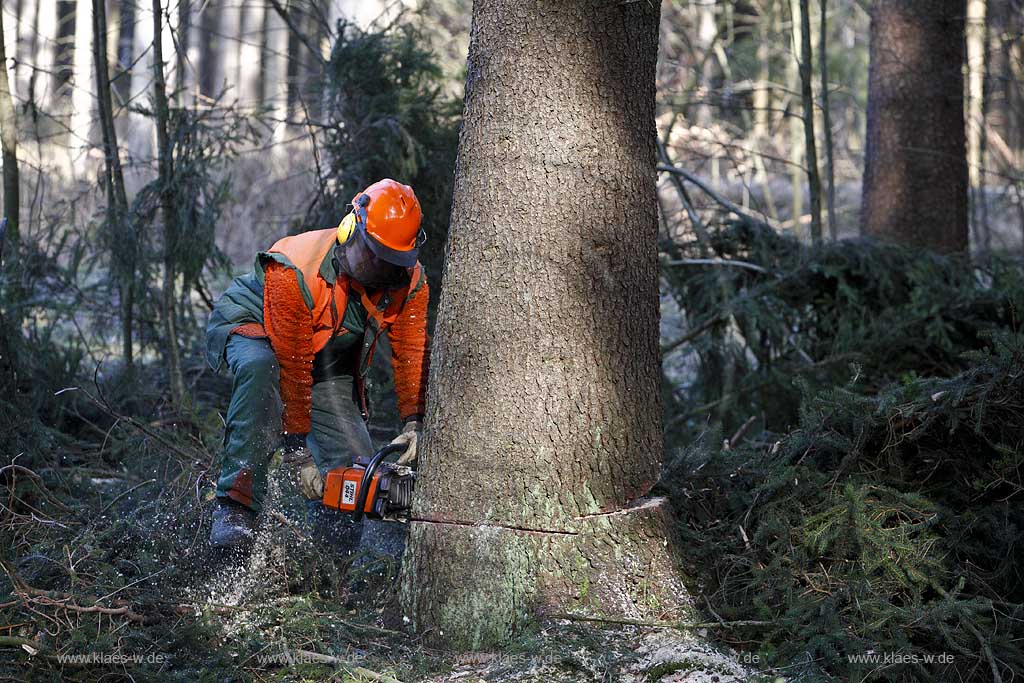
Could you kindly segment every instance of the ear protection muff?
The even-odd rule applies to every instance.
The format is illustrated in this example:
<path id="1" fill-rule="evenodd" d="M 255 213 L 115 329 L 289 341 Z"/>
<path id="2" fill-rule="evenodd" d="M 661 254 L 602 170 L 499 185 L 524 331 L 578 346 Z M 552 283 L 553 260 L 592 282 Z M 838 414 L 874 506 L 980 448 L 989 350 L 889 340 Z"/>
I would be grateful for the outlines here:
<path id="1" fill-rule="evenodd" d="M 370 202 L 370 196 L 365 194 L 360 194 L 355 198 L 352 211 L 344 217 L 338 228 L 338 244 L 345 244 L 351 237 L 358 224 L 361 223 L 365 226 L 367 222 L 367 207 Z"/>
<path id="2" fill-rule="evenodd" d="M 356 218 L 355 214 L 350 212 L 343 219 L 339 225 L 337 231 L 337 240 L 339 244 L 345 244 L 351 237 L 356 227 Z"/>

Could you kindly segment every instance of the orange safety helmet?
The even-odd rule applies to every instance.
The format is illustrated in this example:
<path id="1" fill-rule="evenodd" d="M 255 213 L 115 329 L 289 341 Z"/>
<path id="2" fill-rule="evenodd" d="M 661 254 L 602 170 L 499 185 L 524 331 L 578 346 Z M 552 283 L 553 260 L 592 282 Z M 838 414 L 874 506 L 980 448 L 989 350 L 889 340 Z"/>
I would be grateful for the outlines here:
<path id="1" fill-rule="evenodd" d="M 354 196 L 352 203 L 357 228 L 373 252 L 383 260 L 399 266 L 412 267 L 417 261 L 419 248 L 425 240 L 425 235 L 421 228 L 421 207 L 411 187 L 385 177 Z"/>

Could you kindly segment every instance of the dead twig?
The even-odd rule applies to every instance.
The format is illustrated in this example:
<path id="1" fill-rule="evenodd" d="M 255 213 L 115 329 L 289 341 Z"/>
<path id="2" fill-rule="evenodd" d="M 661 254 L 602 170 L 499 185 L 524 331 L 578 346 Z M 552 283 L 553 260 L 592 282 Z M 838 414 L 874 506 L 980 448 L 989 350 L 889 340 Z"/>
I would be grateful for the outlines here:
<path id="1" fill-rule="evenodd" d="M 186 451 L 170 440 L 148 426 L 129 416 L 121 415 L 105 402 L 81 387 L 68 387 L 55 392 L 54 396 L 71 391 L 79 391 L 86 395 L 91 401 L 105 413 L 116 420 L 126 423 L 147 436 L 157 441 L 162 445 L 180 457 L 181 461 L 190 465 L 197 461 L 205 461 L 206 455 L 201 456 L 197 453 Z"/>

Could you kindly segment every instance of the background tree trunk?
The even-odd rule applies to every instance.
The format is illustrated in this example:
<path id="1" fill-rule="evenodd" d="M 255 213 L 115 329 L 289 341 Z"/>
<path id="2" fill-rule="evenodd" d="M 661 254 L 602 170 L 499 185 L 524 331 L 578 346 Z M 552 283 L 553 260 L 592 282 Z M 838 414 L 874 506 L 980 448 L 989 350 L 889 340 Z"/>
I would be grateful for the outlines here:
<path id="1" fill-rule="evenodd" d="M 112 248 L 112 269 L 119 283 L 121 309 L 122 339 L 122 357 L 127 368 L 133 365 L 133 322 L 135 281 L 135 242 L 128 226 L 128 206 L 113 117 L 107 55 L 105 0 L 92 0 L 93 58 L 96 75 L 97 99 L 106 160 L 103 178 L 107 196 L 107 229 L 114 232 L 115 238 L 111 240 Z"/>
<path id="2" fill-rule="evenodd" d="M 217 35 L 221 33 L 221 22 L 222 4 L 216 0 L 212 0 L 208 3 L 199 3 L 200 11 L 198 30 L 198 90 L 200 97 L 212 99 L 218 96 L 223 87 L 224 79 L 221 51 L 223 40 Z"/>
<path id="3" fill-rule="evenodd" d="M 0 147 L 2 147 L 3 171 L 3 216 L 8 219 L 5 238 L 8 248 L 8 254 L 15 254 L 16 259 L 20 240 L 20 185 L 17 152 L 17 117 L 11 91 L 7 68 L 7 53 L 4 38 L 3 19 L 0 15 L 0 82 Z"/>
<path id="4" fill-rule="evenodd" d="M 796 98 L 800 90 L 800 79 L 798 53 L 798 45 L 791 40 L 791 54 L 787 60 L 785 72 L 786 84 L 784 101 L 788 110 L 788 140 L 790 167 L 792 228 L 793 234 L 802 239 L 809 237 L 809 232 L 803 227 L 804 187 L 805 177 L 804 162 L 806 139 L 802 116 L 796 115 L 797 107 Z M 782 0 L 782 10 L 788 9 L 788 14 L 791 21 L 790 32 L 794 38 L 799 30 L 797 22 L 799 0 Z"/>
<path id="5" fill-rule="evenodd" d="M 814 122 L 815 117 L 812 84 L 812 43 L 809 0 L 801 0 L 792 7 L 799 12 L 799 29 L 797 29 L 797 16 L 793 17 L 794 32 L 798 38 L 794 43 L 799 43 L 800 54 L 799 63 L 803 125 L 805 140 L 805 161 L 807 169 L 808 189 L 810 204 L 810 235 L 813 242 L 819 243 L 822 239 L 821 204 L 821 193 L 820 178 L 817 160 L 816 138 Z"/>
<path id="6" fill-rule="evenodd" d="M 963 88 L 965 0 L 879 0 L 873 5 L 871 26 L 866 145 L 862 219 L 863 233 L 890 241 L 947 252 L 965 251 L 968 247 L 968 185 Z"/>
<path id="7" fill-rule="evenodd" d="M 57 29 L 53 71 L 53 87 L 51 103 L 55 110 L 65 115 L 69 113 L 72 96 L 73 57 L 74 53 L 77 12 L 75 0 L 57 0 L 56 6 L 57 12 Z"/>
<path id="8" fill-rule="evenodd" d="M 164 274 L 161 295 L 161 308 L 166 338 L 164 344 L 165 356 L 173 406 L 178 410 L 182 407 L 185 397 L 185 385 L 181 367 L 181 360 L 178 340 L 175 298 L 177 234 L 177 220 L 174 209 L 171 162 L 171 149 L 168 136 L 168 123 L 169 113 L 163 67 L 161 1 L 153 0 L 153 45 L 154 57 L 153 62 L 155 118 L 157 137 L 157 155 L 162 218 L 164 223 Z"/>
<path id="9" fill-rule="evenodd" d="M 610 0 L 541 1 L 481 0 L 474 2 L 465 104 L 442 294 L 439 304 L 420 475 L 403 572 L 403 603 L 416 631 L 453 646 L 480 647 L 505 641 L 537 611 L 657 619 L 689 615 L 688 593 L 675 569 L 670 519 L 664 500 L 644 498 L 659 477 L 663 445 L 661 428 L 654 100 L 659 4 Z"/>
<path id="10" fill-rule="evenodd" d="M 827 8 L 828 0 L 820 0 L 819 62 L 821 86 L 822 130 L 822 136 L 825 160 L 825 190 L 829 235 L 832 241 L 836 241 L 838 237 L 838 228 L 836 220 L 835 201 L 835 182 L 833 138 L 829 86 L 829 62 L 827 48 L 828 33 Z"/>
<path id="11" fill-rule="evenodd" d="M 120 15 L 117 48 L 117 72 L 114 79 L 115 91 L 121 103 L 127 102 L 131 99 L 132 89 L 132 77 L 135 43 L 136 0 L 121 0 L 119 5 Z"/>
<path id="12" fill-rule="evenodd" d="M 188 62 L 188 57 L 191 46 L 191 39 L 192 5 L 191 0 L 179 0 L 177 12 L 178 19 L 177 24 L 177 38 L 175 54 L 175 82 L 174 93 L 176 103 L 181 106 L 190 101 L 188 97 L 188 90 L 193 81 L 190 77 L 191 66 Z"/>

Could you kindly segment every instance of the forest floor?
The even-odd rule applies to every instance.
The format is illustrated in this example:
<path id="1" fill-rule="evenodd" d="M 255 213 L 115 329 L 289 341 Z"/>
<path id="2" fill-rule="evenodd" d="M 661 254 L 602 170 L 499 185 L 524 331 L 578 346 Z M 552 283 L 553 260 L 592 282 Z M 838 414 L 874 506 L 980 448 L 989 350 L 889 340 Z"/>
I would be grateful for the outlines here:
<path id="1" fill-rule="evenodd" d="M 173 482 L 133 478 L 84 470 L 71 474 L 65 484 L 75 491 L 77 503 L 48 488 L 16 533 L 33 531 L 37 546 L 3 565 L 11 582 L 9 600 L 1 605 L 4 632 L 0 639 L 0 674 L 24 680 L 396 681 L 608 681 L 719 682 L 774 679 L 751 676 L 753 671 L 708 645 L 705 632 L 688 633 L 660 627 L 544 621 L 504 650 L 455 653 L 428 648 L 404 629 L 398 603 L 395 562 L 367 549 L 348 557 L 334 556 L 312 540 L 296 485 L 279 470 L 272 474 L 267 507 L 254 547 L 245 554 L 212 553 L 206 543 L 211 505 L 202 473 L 194 478 L 183 469 Z M 29 485 L 43 487 L 43 479 L 23 471 Z M 57 583 L 63 590 L 40 589 Z"/>
<path id="2" fill-rule="evenodd" d="M 706 630 L 543 620 L 500 651 L 455 653 L 433 650 L 407 628 L 398 603 L 395 562 L 386 556 L 341 557 L 313 541 L 304 501 L 287 473 L 272 467 L 265 520 L 252 552 L 242 557 L 211 553 L 207 541 L 230 380 L 204 367 L 198 343 L 188 347 L 186 377 L 193 403 L 179 411 L 170 411 L 160 359 L 142 359 L 129 377 L 111 361 L 84 373 L 90 354 L 49 338 L 2 334 L 0 377 L 0 680 L 37 681 L 626 681 L 673 682 L 889 680 L 898 682 L 1011 680 L 1024 666 L 1024 480 L 1024 332 L 1024 271 L 1018 258 L 966 264 L 924 253 L 856 242 L 807 248 L 741 224 L 721 235 L 721 253 L 763 267 L 678 272 L 671 291 L 695 329 L 719 320 L 723 287 L 746 336 L 761 344 L 734 348 L 734 390 L 724 394 L 712 371 L 729 338 L 710 331 L 685 348 L 700 357 L 664 367 L 672 385 L 698 367 L 701 381 L 666 397 L 666 459 L 657 494 L 669 496 L 677 514 L 681 553 Z M 730 429 L 706 427 L 708 412 L 732 396 Z M 396 432 L 386 420 L 369 426 L 378 443 Z M 900 656 L 899 663 L 879 665 L 869 658 L 882 652 Z M 747 429 L 757 416 L 776 429 Z M 765 361 L 744 367 L 751 348 Z"/>

